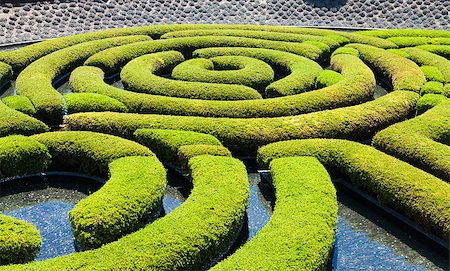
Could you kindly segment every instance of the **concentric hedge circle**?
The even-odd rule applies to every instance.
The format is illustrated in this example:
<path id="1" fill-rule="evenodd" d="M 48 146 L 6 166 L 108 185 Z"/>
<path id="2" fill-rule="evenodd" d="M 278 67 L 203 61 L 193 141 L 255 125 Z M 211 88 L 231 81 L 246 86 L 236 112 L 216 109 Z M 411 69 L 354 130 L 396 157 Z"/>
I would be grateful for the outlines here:
<path id="1" fill-rule="evenodd" d="M 346 32 L 308 28 L 235 25 L 160 25 L 87 33 L 38 43 L 10 52 L 0 52 L 0 84 L 15 78 L 18 96 L 5 98 L 0 104 L 0 135 L 24 134 L 32 137 L 0 138 L 9 144 L 0 147 L 0 174 L 7 176 L 25 173 L 8 166 L 11 161 L 22 161 L 37 155 L 42 163 L 30 171 L 45 170 L 51 154 L 52 166 L 72 166 L 73 159 L 83 157 L 85 161 L 71 170 L 103 174 L 111 173 L 111 178 L 102 189 L 82 202 L 70 214 L 76 238 L 88 251 L 40 262 L 0 267 L 1 270 L 197 270 L 209 268 L 221 260 L 239 233 L 245 214 L 249 190 L 244 164 L 230 155 L 255 156 L 257 152 L 262 167 L 271 165 L 277 197 L 275 212 L 267 227 L 258 236 L 215 267 L 224 270 L 320 269 L 326 264 L 332 247 L 336 215 L 335 191 L 322 164 L 330 171 L 338 169 L 347 174 L 352 182 L 443 240 L 449 237 L 450 187 L 448 182 L 450 123 L 448 97 L 450 88 L 449 31 L 397 30 Z M 194 189 L 185 203 L 170 214 L 146 225 L 157 208 L 165 188 L 164 171 L 159 160 L 191 173 Z M 70 74 L 69 83 L 72 93 L 63 96 L 54 85 L 55 80 Z M 349 140 L 364 141 L 375 135 L 373 145 L 391 155 Z M 49 125 L 62 124 L 66 132 L 45 133 Z M 18 159 L 9 146 L 18 140 L 23 149 Z M 277 261 L 266 255 L 276 243 L 286 249 L 276 251 Z M 287 236 L 284 229 L 299 219 L 303 221 Z M 376 93 L 377 81 L 382 81 L 389 94 Z M 114 137 L 93 132 L 117 135 L 138 142 L 142 145 Z M 295 238 L 306 238 L 311 247 Z M 255 256 L 256 261 L 246 261 L 247 255 Z M 286 156 L 313 156 L 317 158 L 297 157 L 279 158 Z M 298 212 L 289 212 L 292 204 Z M 416 110 L 424 115 L 415 117 Z"/>

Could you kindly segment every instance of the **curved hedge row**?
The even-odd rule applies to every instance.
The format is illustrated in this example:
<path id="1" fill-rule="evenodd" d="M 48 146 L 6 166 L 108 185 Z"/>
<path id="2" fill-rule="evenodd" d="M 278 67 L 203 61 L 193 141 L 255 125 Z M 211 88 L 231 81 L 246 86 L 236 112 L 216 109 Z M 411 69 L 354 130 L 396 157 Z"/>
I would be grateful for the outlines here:
<path id="1" fill-rule="evenodd" d="M 119 135 L 131 138 L 134 132 L 140 128 L 152 128 L 186 130 L 212 134 L 222 142 L 230 150 L 239 154 L 247 155 L 255 152 L 258 146 L 277 141 L 296 138 L 321 137 L 333 138 L 365 139 L 377 131 L 394 123 L 402 120 L 415 113 L 415 105 L 420 95 L 409 91 L 396 91 L 377 99 L 360 105 L 288 117 L 247 119 L 213 118 L 177 116 L 151 115 L 101 112 L 103 113 L 81 113 L 68 116 L 65 120 L 68 130 L 88 130 Z"/>
<path id="2" fill-rule="evenodd" d="M 38 134 L 31 137 L 46 146 L 52 156 L 52 162 L 51 167 L 66 170 L 98 175 L 102 177 L 108 176 L 108 168 L 110 178 L 104 186 L 96 192 L 79 202 L 69 214 L 70 219 L 76 240 L 80 243 L 83 249 L 95 248 L 115 240 L 142 227 L 151 219 L 158 209 L 165 191 L 166 182 L 164 169 L 162 165 L 156 158 L 146 157 L 154 155 L 151 151 L 143 146 L 131 141 L 113 136 L 89 132 L 49 132 L 51 133 Z"/>
<path id="3" fill-rule="evenodd" d="M 48 122 L 55 123 L 59 123 L 62 119 L 64 108 L 64 101 L 62 95 L 53 87 L 52 82 L 55 78 L 64 74 L 80 64 L 90 56 L 95 53 L 103 50 L 107 48 L 149 39 L 147 36 L 130 36 L 128 37 L 121 37 L 98 40 L 83 43 L 57 51 L 53 53 L 38 59 L 25 68 L 18 76 L 16 82 L 16 89 L 18 94 L 28 97 L 36 108 L 38 117 Z"/>
<path id="4" fill-rule="evenodd" d="M 13 109 L 4 104 L 1 100 L 0 103 L 0 136 L 5 136 L 13 134 L 19 134 L 28 135 L 36 133 L 45 132 L 49 130 L 48 126 L 44 123 L 34 118 Z"/>
<path id="5" fill-rule="evenodd" d="M 424 94 L 418 101 L 416 107 L 417 108 L 416 115 L 418 115 L 422 114 L 428 110 L 432 108 L 441 102 L 447 99 L 446 98 L 445 96 L 440 94 Z"/>
<path id="6" fill-rule="evenodd" d="M 435 37 L 433 38 L 439 37 L 450 38 L 450 32 L 445 30 L 435 30 L 415 29 L 388 29 L 384 30 L 367 30 L 355 32 L 356 34 L 365 35 L 369 36 L 382 38 L 399 37 Z"/>
<path id="7" fill-rule="evenodd" d="M 0 213 L 0 265 L 19 263 L 24 263 L 33 260 L 35 256 L 39 251 L 42 241 L 38 230 L 31 224 L 27 222 L 15 219 L 15 218 L 4 215 Z"/>
<path id="8" fill-rule="evenodd" d="M 115 99 L 105 95 L 94 93 L 72 93 L 64 95 L 64 96 L 67 113 L 70 114 L 82 112 L 101 112 L 105 111 L 122 112 L 128 112 L 128 108 L 121 102 Z M 12 97 L 17 97 L 16 95 Z"/>
<path id="9" fill-rule="evenodd" d="M 421 87 L 426 81 L 425 77 L 418 66 L 412 61 L 385 50 L 368 45 L 356 44 L 350 44 L 349 47 L 357 49 L 362 59 L 391 80 L 393 86 L 393 90 L 407 90 L 419 92 Z"/>
<path id="10" fill-rule="evenodd" d="M 216 101 L 196 100 L 135 93 L 116 88 L 103 82 L 103 73 L 100 69 L 93 67 L 80 67 L 73 71 L 70 78 L 71 88 L 77 92 L 93 92 L 113 97 L 128 106 L 129 112 L 166 114 L 175 115 L 194 115 L 228 117 L 269 117 L 291 115 L 306 113 L 354 104 L 369 100 L 373 95 L 375 80 L 373 73 L 362 61 L 352 55 L 337 55 L 331 59 L 332 68 L 341 72 L 344 77 L 342 81 L 332 86 L 318 90 L 290 96 L 259 100 L 233 101 Z"/>
<path id="11" fill-rule="evenodd" d="M 450 237 L 450 185 L 431 175 L 404 162 L 366 145 L 350 141 L 335 139 L 308 139 L 304 140 L 296 140 L 273 143 L 263 147 L 258 152 L 258 161 L 263 165 L 267 166 L 273 158 L 308 155 L 317 157 L 325 166 L 345 173 L 350 179 L 353 184 L 362 188 L 372 194 L 383 204 L 395 209 L 417 223 L 425 229 L 446 240 Z"/>
<path id="12" fill-rule="evenodd" d="M 450 182 L 450 146 L 448 146 L 450 137 L 450 99 L 446 99 L 423 114 L 412 119 L 399 123 L 393 125 L 377 133 L 373 139 L 372 144 L 377 148 L 385 152 L 395 156 L 437 176 L 445 181 Z"/>
<path id="13" fill-rule="evenodd" d="M 28 115 L 33 116 L 36 112 L 36 110 L 31 102 L 27 97 L 19 95 L 14 95 L 16 96 L 8 96 L 4 98 L 1 99 L 2 102 L 9 107 L 13 109 Z"/>
<path id="14" fill-rule="evenodd" d="M 334 238 L 337 216 L 337 207 L 336 191 L 326 170 L 315 157 L 289 157 L 274 159 L 270 164 L 270 169 L 272 174 L 273 184 L 276 190 L 276 201 L 274 210 L 269 222 L 257 235 L 225 260 L 210 270 L 324 270 L 334 247 Z"/>
<path id="15" fill-rule="evenodd" d="M 422 66 L 422 65 L 426 65 L 436 67 L 442 74 L 446 83 L 450 83 L 450 61 L 445 58 L 440 56 L 418 48 L 403 48 L 401 50 L 406 52 L 411 60 Z"/>
<path id="16" fill-rule="evenodd" d="M 261 95 L 255 90 L 249 87 L 238 85 L 229 85 L 217 81 L 217 84 L 213 84 L 198 82 L 189 82 L 171 79 L 156 75 L 155 73 L 162 73 L 162 71 L 169 69 L 177 64 L 182 62 L 185 59 L 181 53 L 174 51 L 168 51 L 144 55 L 132 60 L 121 70 L 120 77 L 124 85 L 127 90 L 158 95 L 186 98 L 214 100 L 230 100 L 253 99 L 262 99 Z"/>
<path id="17" fill-rule="evenodd" d="M 188 199 L 179 207 L 164 217 L 147 226 L 116 241 L 97 249 L 59 257 L 49 260 L 22 265 L 2 266 L 0 270 L 114 270 L 200 270 L 209 266 L 212 260 L 222 255 L 228 247 L 238 232 L 245 214 L 249 193 L 249 187 L 245 166 L 239 161 L 232 158 L 203 155 L 192 158 L 189 163 L 192 173 L 194 187 Z"/>
<path id="18" fill-rule="evenodd" d="M 12 79 L 13 75 L 13 71 L 11 66 L 5 63 L 1 62 L 0 63 L 0 88 L 7 80 Z"/>
<path id="19" fill-rule="evenodd" d="M 417 46 L 417 48 L 442 56 L 448 59 L 450 59 L 450 45 L 419 45 L 421 46 Z"/>

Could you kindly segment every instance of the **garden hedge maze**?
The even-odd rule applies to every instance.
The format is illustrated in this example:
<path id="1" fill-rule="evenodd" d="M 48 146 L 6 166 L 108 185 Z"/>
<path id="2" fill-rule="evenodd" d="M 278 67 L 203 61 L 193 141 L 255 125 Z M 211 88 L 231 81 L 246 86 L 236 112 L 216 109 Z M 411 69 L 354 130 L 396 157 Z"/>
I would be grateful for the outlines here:
<path id="1" fill-rule="evenodd" d="M 10 51 L 0 52 L 0 79 L 3 84 L 14 83 L 17 95 L 6 97 L 0 102 L 0 176 L 6 178 L 56 169 L 84 173 L 108 179 L 104 186 L 78 203 L 69 215 L 75 238 L 82 248 L 80 252 L 39 262 L 32 261 L 42 243 L 39 233 L 32 224 L 0 214 L 0 270 L 205 270 L 323 270 L 327 264 L 333 248 L 337 216 L 336 191 L 329 174 L 345 174 L 351 183 L 442 240 L 450 240 L 450 32 L 443 30 L 379 30 L 348 32 L 308 28 L 240 25 L 159 25 L 100 31 L 48 40 Z M 276 200 L 273 214 L 269 222 L 256 236 L 229 256 L 225 256 L 242 228 L 249 196 L 249 184 L 245 166 L 237 157 L 257 157 L 260 168 L 270 169 Z M 166 216 L 157 219 L 167 183 L 164 162 L 187 172 L 193 187 L 187 201 Z M 70 84 L 71 93 L 63 95 L 56 88 L 61 78 Z M 381 83 L 388 92 L 380 94 L 376 90 Z"/>

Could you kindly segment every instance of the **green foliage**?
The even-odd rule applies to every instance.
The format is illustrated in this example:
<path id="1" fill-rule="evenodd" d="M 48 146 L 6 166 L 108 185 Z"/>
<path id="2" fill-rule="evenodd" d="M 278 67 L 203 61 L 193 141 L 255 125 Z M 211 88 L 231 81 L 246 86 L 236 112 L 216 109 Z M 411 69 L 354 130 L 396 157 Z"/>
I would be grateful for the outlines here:
<path id="1" fill-rule="evenodd" d="M 181 146 L 188 145 L 195 145 L 199 144 L 216 145 L 221 146 L 220 141 L 212 135 L 199 133 L 190 131 L 173 130 L 151 129 L 139 129 L 133 134 L 139 143 L 148 147 L 161 159 L 174 164 L 178 164 L 178 150 Z"/>
<path id="2" fill-rule="evenodd" d="M 356 49 L 348 47 L 339 47 L 341 48 L 337 48 L 332 54 L 332 57 L 339 54 L 345 54 L 352 55 L 358 57 L 359 57 L 359 53 Z"/>
<path id="3" fill-rule="evenodd" d="M 389 29 L 385 30 L 367 30 L 354 32 L 358 34 L 382 38 L 399 37 L 443 37 L 450 38 L 450 31 L 442 30 L 434 30 L 414 29 Z"/>
<path id="4" fill-rule="evenodd" d="M 361 58 L 391 80 L 393 86 L 393 90 L 406 90 L 419 92 L 421 87 L 426 81 L 425 77 L 418 66 L 413 61 L 397 55 L 388 51 L 367 45 L 357 44 L 352 44 L 348 47 L 354 48 L 358 50 Z"/>
<path id="5" fill-rule="evenodd" d="M 109 97 L 105 95 L 93 93 L 72 93 L 64 95 L 64 98 L 66 102 L 67 113 L 70 114 L 81 112 L 100 112 L 104 111 L 123 112 L 127 112 L 128 110 L 126 106 L 121 102 L 113 98 Z"/>
<path id="6" fill-rule="evenodd" d="M 387 49 L 386 51 L 397 55 L 405 58 L 409 58 L 409 54 L 406 52 L 400 49 Z"/>
<path id="7" fill-rule="evenodd" d="M 338 71 L 344 76 L 344 80 L 330 87 L 295 95 L 268 99 L 237 101 L 211 101 L 158 96 L 154 95 L 136 93 L 116 88 L 103 82 L 103 71 L 97 68 L 85 66 L 78 68 L 72 72 L 70 79 L 71 88 L 77 92 L 94 92 L 112 97 L 124 103 L 128 107 L 129 112 L 177 115 L 194 115 L 224 117 L 271 117 L 301 114 L 356 104 L 372 98 L 375 85 L 375 79 L 371 70 L 359 59 L 350 55 L 337 55 L 331 59 L 331 65 L 334 70 Z"/>
<path id="8" fill-rule="evenodd" d="M 432 108 L 447 98 L 443 95 L 439 94 L 424 94 L 418 101 L 416 106 L 417 108 L 417 115 L 423 114 L 423 113 Z"/>
<path id="9" fill-rule="evenodd" d="M 42 241 L 38 230 L 30 223 L 7 216 L 0 213 L 0 265 L 29 262 L 33 260 L 35 256 L 39 251 Z"/>
<path id="10" fill-rule="evenodd" d="M 50 162 L 50 155 L 46 147 L 33 139 L 19 135 L 9 136 L 0 138 L 0 178 L 33 173 L 41 172 L 45 170 Z"/>
<path id="11" fill-rule="evenodd" d="M 28 115 L 34 115 L 36 112 L 36 110 L 31 102 L 27 97 L 19 95 L 14 95 L 16 96 L 9 96 L 2 99 L 2 102 L 9 107 L 13 109 Z"/>
<path id="12" fill-rule="evenodd" d="M 11 66 L 5 63 L 1 62 L 0 63 L 0 86 L 6 81 L 10 79 L 12 79 L 13 75 L 13 71 Z"/>
<path id="13" fill-rule="evenodd" d="M 127 37 L 121 37 L 92 41 L 72 46 L 58 51 L 40 58 L 29 65 L 18 75 L 16 82 L 16 89 L 18 94 L 28 97 L 36 108 L 38 117 L 46 122 L 57 123 L 61 121 L 64 110 L 64 101 L 62 96 L 52 85 L 52 81 L 56 78 L 68 72 L 75 67 L 81 64 L 90 56 L 107 48 L 149 39 L 147 36 L 131 36 Z"/>
<path id="14" fill-rule="evenodd" d="M 445 83 L 443 90 L 443 95 L 448 98 L 450 98 L 450 83 L 446 84 Z"/>
<path id="15" fill-rule="evenodd" d="M 444 78 L 445 82 L 450 82 L 450 61 L 443 57 L 429 52 L 418 48 L 404 48 L 400 49 L 408 53 L 409 58 L 420 65 L 426 65 L 436 67 L 442 74 Z"/>
<path id="16" fill-rule="evenodd" d="M 450 58 L 450 45 L 420 45 L 422 46 L 417 46 L 417 48 L 439 55 L 448 59 Z"/>
<path id="17" fill-rule="evenodd" d="M 377 148 L 408 162 L 431 173 L 445 181 L 450 182 L 450 149 L 449 145 L 450 133 L 450 99 L 444 98 L 445 100 L 441 101 L 431 109 L 416 118 L 395 124 L 377 133 L 373 140 L 373 145 Z M 422 99 L 431 98 L 434 104 L 444 97 L 441 95 L 426 94 Z"/>
<path id="18" fill-rule="evenodd" d="M 343 80 L 344 78 L 341 74 L 332 70 L 325 70 L 323 71 L 322 71 L 316 80 L 316 88 L 320 88 L 327 87 L 331 86 Z"/>
<path id="19" fill-rule="evenodd" d="M 439 69 L 433 66 L 432 66 L 425 65 L 420 67 L 421 70 L 424 74 L 428 82 L 429 81 L 436 81 L 444 83 L 445 81 L 444 77 Z"/>
<path id="20" fill-rule="evenodd" d="M 389 125 L 405 119 L 413 114 L 419 95 L 409 91 L 395 91 L 377 99 L 360 105 L 289 117 L 244 119 L 173 116 L 117 113 L 102 112 L 98 113 L 79 113 L 68 116 L 65 121 L 68 129 L 75 130 L 85 130 L 98 131 L 132 138 L 134 132 L 140 128 L 174 129 L 194 131 L 213 135 L 217 138 L 228 148 L 233 152 L 245 155 L 252 155 L 258 146 L 277 141 L 296 138 L 324 137 L 329 138 L 333 137 L 355 139 L 364 139 L 370 136 L 376 131 Z"/>
<path id="21" fill-rule="evenodd" d="M 216 100 L 230 100 L 253 99 L 262 99 L 261 95 L 254 89 L 245 86 L 222 84 L 225 82 L 217 82 L 217 84 L 212 84 L 200 82 L 189 82 L 171 79 L 156 75 L 155 73 L 160 74 L 176 65 L 184 60 L 183 54 L 175 51 L 168 51 L 144 55 L 129 62 L 121 71 L 121 78 L 124 85 L 127 90 L 158 95 L 199 99 Z"/>
<path id="22" fill-rule="evenodd" d="M 274 97 L 298 94 L 313 89 L 316 78 L 323 69 L 315 62 L 307 58 L 290 53 L 285 52 L 259 48 L 227 48 L 211 48 L 199 49 L 193 52 L 193 55 L 197 57 L 210 58 L 220 56 L 244 56 L 259 59 L 271 65 L 278 74 L 288 74 L 283 78 L 277 80 L 266 87 L 265 91 L 268 97 Z"/>
<path id="23" fill-rule="evenodd" d="M 270 164 L 270 168 L 276 193 L 276 201 L 274 211 L 267 225 L 252 239 L 225 260 L 216 265 L 211 270 L 319 270 L 324 270 L 326 266 L 334 245 L 334 238 L 337 216 L 337 206 L 336 191 L 326 170 L 315 157 L 289 157 L 274 159 Z"/>
<path id="24" fill-rule="evenodd" d="M 114 136 L 86 131 L 63 131 L 59 132 L 51 132 L 39 134 L 30 137 L 46 146 L 52 156 L 52 163 L 51 167 L 61 170 L 80 172 L 88 174 L 98 175 L 105 178 L 108 174 L 108 167 L 109 163 L 116 159 L 127 156 L 150 156 L 154 155 L 149 149 L 135 142 Z"/>
<path id="25" fill-rule="evenodd" d="M 268 64 L 260 60 L 243 56 L 218 56 L 209 59 L 199 58 L 189 60 L 179 64 L 172 70 L 172 77 L 179 80 L 198 82 L 230 84 L 235 84 L 237 88 L 241 85 L 247 86 L 258 90 L 262 90 L 274 80 L 274 72 Z"/>
<path id="26" fill-rule="evenodd" d="M 395 209 L 426 229 L 447 241 L 450 235 L 450 184 L 444 182 L 438 178 L 404 162 L 366 145 L 350 141 L 335 139 L 307 139 L 305 140 L 294 140 L 274 143 L 263 147 L 258 151 L 258 161 L 263 165 L 267 166 L 271 160 L 279 157 L 300 156 L 314 156 L 329 169 L 341 172 L 348 176 L 353 184 L 369 192 L 376 197 L 379 202 Z"/>
<path id="27" fill-rule="evenodd" d="M 164 195 L 166 184 L 166 173 L 163 166 L 156 157 L 136 156 L 129 156 L 114 160 L 109 165 L 110 178 L 102 188 L 88 197 L 80 201 L 69 213 L 69 217 L 72 225 L 75 238 L 84 250 L 89 249 L 97 248 L 104 244 L 115 241 L 121 237 L 134 232 L 145 226 L 157 213 Z"/>
<path id="28" fill-rule="evenodd" d="M 21 134 L 28 135 L 48 131 L 48 127 L 42 122 L 36 119 L 25 114 L 15 110 L 9 107 L 0 101 L 0 136 L 5 136 L 13 134 Z"/>
<path id="29" fill-rule="evenodd" d="M 444 89 L 444 85 L 441 82 L 431 81 L 426 83 L 422 86 L 420 93 L 422 96 L 426 94 L 432 93 L 433 94 L 443 94 Z"/>
<path id="30" fill-rule="evenodd" d="M 246 169 L 242 162 L 234 158 L 203 155 L 192 158 L 190 162 L 194 187 L 188 199 L 179 207 L 167 215 L 146 226 L 146 227 L 98 249 L 68 255 L 41 262 L 35 262 L 25 265 L 0 266 L 0 270 L 46 270 L 51 271 L 72 270 L 205 270 L 212 260 L 224 253 L 236 235 L 244 218 L 249 196 L 249 185 Z"/>
<path id="31" fill-rule="evenodd" d="M 190 159 L 196 156 L 203 155 L 208 154 L 206 155 L 223 156 L 227 156 L 231 157 L 232 155 L 230 151 L 226 148 L 220 145 L 197 144 L 193 145 L 184 145 L 179 147 L 177 155 L 180 164 L 182 169 L 188 169 L 188 163 Z"/>
<path id="32" fill-rule="evenodd" d="M 400 47 L 409 47 L 428 44 L 446 45 L 450 45 L 450 36 L 446 38 L 441 38 L 421 37 L 391 37 L 386 39 L 390 41 L 391 41 L 398 45 Z"/>

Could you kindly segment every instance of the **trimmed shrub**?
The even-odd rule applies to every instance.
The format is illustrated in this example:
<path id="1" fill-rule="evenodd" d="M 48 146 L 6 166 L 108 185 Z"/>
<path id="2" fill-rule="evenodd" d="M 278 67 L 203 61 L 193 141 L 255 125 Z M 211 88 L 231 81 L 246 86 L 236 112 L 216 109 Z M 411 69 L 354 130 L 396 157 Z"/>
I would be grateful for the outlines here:
<path id="1" fill-rule="evenodd" d="M 439 69 L 433 66 L 429 66 L 425 65 L 420 67 L 421 70 L 424 74 L 428 82 L 429 81 L 436 81 L 444 83 L 445 81 L 444 77 Z"/>
<path id="2" fill-rule="evenodd" d="M 190 159 L 196 156 L 203 155 L 208 154 L 206 155 L 223 156 L 227 156 L 231 157 L 232 155 L 230 151 L 226 148 L 220 145 L 194 144 L 196 145 L 184 145 L 179 147 L 177 155 L 179 163 L 184 170 L 188 169 L 188 163 Z"/>
<path id="3" fill-rule="evenodd" d="M 400 49 L 387 49 L 386 51 L 397 55 L 405 58 L 409 58 L 409 54 L 406 52 Z"/>
<path id="4" fill-rule="evenodd" d="M 354 32 L 358 34 L 382 38 L 399 37 L 443 37 L 450 38 L 450 31 L 442 30 L 434 30 L 414 29 L 387 29 L 383 30 L 367 30 Z"/>
<path id="5" fill-rule="evenodd" d="M 164 217 L 147 226 L 116 241 L 94 250 L 72 254 L 44 261 L 19 266 L 15 265 L 0 267 L 1 270 L 78 270 L 82 269 L 97 270 L 201 270 L 206 268 L 226 251 L 238 232 L 245 215 L 249 194 L 249 185 L 246 169 L 242 162 L 234 158 L 204 155 L 191 158 L 190 163 L 194 187 L 188 199 L 179 207 Z"/>
<path id="6" fill-rule="evenodd" d="M 262 90 L 274 80 L 274 72 L 268 64 L 258 59 L 251 58 L 244 56 L 219 56 L 208 59 L 200 58 L 188 60 L 177 65 L 172 72 L 172 77 L 179 80 L 198 82 L 232 84 L 247 86 L 258 90 Z"/>
<path id="7" fill-rule="evenodd" d="M 400 47 L 409 47 L 428 44 L 446 45 L 450 45 L 450 37 L 448 38 L 440 38 L 420 37 L 391 37 L 386 39 L 393 42 L 396 44 Z"/>
<path id="8" fill-rule="evenodd" d="M 448 241 L 450 234 L 450 185 L 431 175 L 404 162 L 366 145 L 350 141 L 335 139 L 308 139 L 306 140 L 294 140 L 274 143 L 263 147 L 258 151 L 258 161 L 263 165 L 267 166 L 271 160 L 279 157 L 300 156 L 314 156 L 327 167 L 333 170 L 337 170 L 347 175 L 352 183 L 374 195 L 380 203 L 393 208 L 420 225 L 425 229 Z"/>
<path id="9" fill-rule="evenodd" d="M 450 58 L 450 45 L 420 45 L 422 46 L 417 46 L 417 48 L 439 55 L 448 59 Z"/>
<path id="10" fill-rule="evenodd" d="M 164 195 L 167 181 L 165 169 L 156 157 L 136 156 L 129 156 L 113 160 L 109 165 L 110 178 L 102 188 L 88 197 L 82 200 L 69 212 L 69 216 L 73 229 L 75 238 L 80 244 L 83 249 L 90 249 L 97 248 L 104 244 L 114 241 L 127 234 L 132 233 L 148 224 L 158 213 L 161 202 Z"/>
<path id="11" fill-rule="evenodd" d="M 126 89 L 137 92 L 168 96 L 199 99 L 216 100 L 230 100 L 253 99 L 262 99 L 261 95 L 255 90 L 245 86 L 221 84 L 211 84 L 199 82 L 190 82 L 175 80 L 159 76 L 154 73 L 160 74 L 176 65 L 184 60 L 183 54 L 175 51 L 168 51 L 141 56 L 129 62 L 121 71 L 121 79 Z"/>
<path id="12" fill-rule="evenodd" d="M 37 116 L 44 121 L 52 123 L 59 123 L 62 119 L 64 108 L 64 101 L 62 96 L 52 85 L 52 81 L 56 78 L 68 72 L 75 67 L 79 65 L 90 56 L 95 53 L 103 50 L 107 48 L 149 39 L 147 36 L 130 36 L 128 37 L 121 37 L 92 41 L 72 46 L 58 51 L 38 59 L 24 69 L 17 78 L 16 83 L 17 93 L 28 97 L 34 105 L 37 111 Z"/>
<path id="13" fill-rule="evenodd" d="M 193 131 L 215 135 L 227 148 L 238 154 L 249 155 L 255 152 L 257 147 L 268 143 L 287 139 L 316 137 L 335 138 L 366 139 L 377 131 L 414 114 L 416 105 L 419 95 L 409 91 L 396 91 L 369 102 L 355 106 L 289 117 L 244 119 L 192 117 L 114 113 L 79 113 L 68 116 L 65 120 L 68 129 L 75 130 L 88 130 L 119 135 L 131 138 L 137 129 L 142 128 L 172 129 Z"/>
<path id="14" fill-rule="evenodd" d="M 100 112 L 104 111 L 123 112 L 127 112 L 128 110 L 126 106 L 121 102 L 115 99 L 105 95 L 93 93 L 73 93 L 64 95 L 64 98 L 66 102 L 67 113 L 70 114 L 82 112 Z"/>
<path id="15" fill-rule="evenodd" d="M 127 156 L 150 156 L 154 155 L 149 149 L 135 142 L 114 136 L 86 131 L 61 131 L 59 132 L 51 132 L 34 135 L 31 138 L 45 145 L 52 156 L 52 162 L 51 167 L 61 169 L 67 171 L 71 171 L 80 172 L 88 174 L 97 175 L 104 178 L 108 176 L 109 163 L 116 159 Z"/>
<path id="16" fill-rule="evenodd" d="M 416 106 L 417 108 L 417 115 L 423 114 L 423 113 L 432 108 L 447 98 L 443 95 L 439 94 L 424 94 L 418 101 Z"/>
<path id="17" fill-rule="evenodd" d="M 276 193 L 276 201 L 274 211 L 267 225 L 251 240 L 226 259 L 211 269 L 212 270 L 324 270 L 333 249 L 337 215 L 337 206 L 336 191 L 326 170 L 315 157 L 291 157 L 275 159 L 270 163 L 270 168 Z"/>
<path id="18" fill-rule="evenodd" d="M 50 162 L 50 155 L 46 147 L 42 144 L 30 138 L 19 135 L 15 135 L 11 136 L 0 138 L 0 178 L 9 177 L 33 173 L 41 172 L 45 170 Z"/>
<path id="19" fill-rule="evenodd" d="M 338 55 L 332 58 L 331 63 L 333 69 L 340 72 L 344 76 L 344 80 L 332 86 L 318 90 L 290 96 L 268 99 L 237 101 L 213 101 L 186 99 L 128 92 L 111 86 L 103 82 L 103 73 L 100 69 L 93 67 L 80 67 L 73 71 L 70 78 L 70 84 L 72 89 L 77 92 L 94 92 L 112 97 L 124 103 L 128 107 L 129 112 L 180 115 L 194 115 L 237 118 L 260 117 L 270 117 L 300 114 L 355 104 L 372 99 L 375 83 L 374 73 L 361 61 L 352 55 Z"/>
<path id="20" fill-rule="evenodd" d="M 433 94 L 442 94 L 444 89 L 443 90 L 444 86 L 441 82 L 432 81 L 425 83 L 422 87 L 420 93 L 422 96 L 426 94 L 432 93 Z"/>
<path id="21" fill-rule="evenodd" d="M 320 73 L 320 74 L 316 80 L 316 88 L 320 88 L 327 87 L 331 86 L 343 80 L 344 78 L 341 74 L 336 72 L 332 70 L 324 70 L 324 71 Z"/>
<path id="22" fill-rule="evenodd" d="M 448 146 L 450 137 L 450 99 L 445 99 L 423 114 L 410 120 L 395 124 L 377 133 L 372 142 L 375 147 L 410 163 L 431 173 L 445 181 L 450 182 L 450 146 Z"/>
<path id="23" fill-rule="evenodd" d="M 32 224 L 4 215 L 0 213 L 0 265 L 15 264 L 28 262 L 33 260 L 35 256 L 39 251 L 42 241 L 38 230 Z"/>
<path id="24" fill-rule="evenodd" d="M 436 67 L 442 74 L 446 82 L 450 82 L 450 61 L 438 55 L 431 53 L 427 51 L 416 48 L 404 48 L 400 49 L 408 53 L 409 58 L 420 65 L 427 65 Z"/>
<path id="25" fill-rule="evenodd" d="M 25 114 L 15 110 L 9 107 L 0 101 L 0 136 L 5 136 L 13 134 L 18 134 L 29 135 L 42 132 L 49 131 L 47 125 L 40 121 L 36 119 Z"/>
<path id="26" fill-rule="evenodd" d="M 241 56 L 245 56 L 259 59 L 267 63 L 273 67 L 278 74 L 288 74 L 283 78 L 277 80 L 266 87 L 265 91 L 268 97 L 274 97 L 298 94 L 313 89 L 316 78 L 322 70 L 321 66 L 315 62 L 307 58 L 290 53 L 285 52 L 259 48 L 206 48 L 193 51 L 193 56 L 207 58 L 219 56 L 231 56 L 236 55 Z"/>
<path id="27" fill-rule="evenodd" d="M 1 86 L 8 80 L 12 79 L 13 75 L 13 71 L 11 66 L 5 63 L 1 62 L 0 63 L 0 86 Z"/>
<path id="28" fill-rule="evenodd" d="M 359 57 L 359 53 L 357 49 L 346 47 L 339 47 L 341 48 L 337 48 L 332 54 L 332 57 L 339 54 L 347 54 L 352 55 L 358 57 Z"/>
<path id="29" fill-rule="evenodd" d="M 354 48 L 358 50 L 362 59 L 391 80 L 393 86 L 393 90 L 407 90 L 419 92 L 421 87 L 426 81 L 425 77 L 418 66 L 412 61 L 382 49 L 367 45 L 357 44 L 350 44 L 349 47 Z"/>
<path id="30" fill-rule="evenodd" d="M 181 146 L 188 145 L 195 145 L 199 144 L 216 145 L 221 146 L 220 141 L 212 135 L 199 133 L 190 131 L 155 129 L 139 129 L 133 134 L 139 143 L 148 147 L 161 159 L 174 164 L 178 164 L 178 150 Z"/>
<path id="31" fill-rule="evenodd" d="M 19 95 L 14 95 L 16 96 L 9 96 L 2 99 L 2 102 L 9 107 L 13 109 L 28 115 L 34 115 L 36 112 L 36 110 L 31 102 L 27 97 Z"/>
<path id="32" fill-rule="evenodd" d="M 446 84 L 444 85 L 443 94 L 445 97 L 450 98 L 450 83 L 448 84 Z"/>

